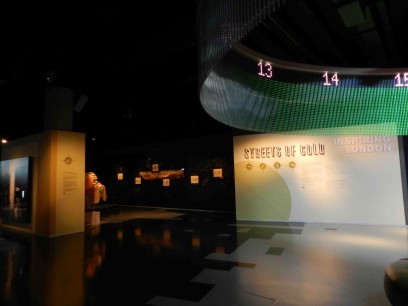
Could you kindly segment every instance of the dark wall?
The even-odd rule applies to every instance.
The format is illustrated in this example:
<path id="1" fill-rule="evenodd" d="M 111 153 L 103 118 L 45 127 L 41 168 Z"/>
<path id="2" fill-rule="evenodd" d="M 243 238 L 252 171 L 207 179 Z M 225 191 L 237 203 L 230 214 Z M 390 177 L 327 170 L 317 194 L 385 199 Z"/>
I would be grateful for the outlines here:
<path id="1" fill-rule="evenodd" d="M 99 181 L 105 185 L 108 198 L 106 203 L 111 204 L 146 206 L 235 212 L 234 164 L 233 159 L 233 134 L 227 133 L 201 137 L 157 143 L 139 146 L 122 148 L 108 151 L 105 157 L 100 157 L 94 152 L 87 150 L 87 161 L 86 172 L 91 171 L 97 174 Z M 170 186 L 163 186 L 162 179 L 148 180 L 143 179 L 140 185 L 135 185 L 135 177 L 139 176 L 139 171 L 152 171 L 152 164 L 159 164 L 160 170 L 177 170 L 184 169 L 184 177 L 179 179 L 170 179 Z M 213 178 L 213 168 L 222 168 L 224 178 Z M 199 184 L 191 184 L 190 175 L 199 175 Z M 118 180 L 116 176 L 119 172 L 123 173 L 123 180 Z"/>

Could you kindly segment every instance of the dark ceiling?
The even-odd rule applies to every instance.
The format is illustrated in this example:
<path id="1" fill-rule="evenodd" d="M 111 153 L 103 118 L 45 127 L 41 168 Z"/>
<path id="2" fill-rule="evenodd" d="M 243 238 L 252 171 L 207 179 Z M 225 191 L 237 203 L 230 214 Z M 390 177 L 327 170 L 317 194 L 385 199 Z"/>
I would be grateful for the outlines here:
<path id="1" fill-rule="evenodd" d="M 0 137 L 15 138 L 43 131 L 44 91 L 47 86 L 59 86 L 73 90 L 75 100 L 84 95 L 89 99 L 80 112 L 74 112 L 74 131 L 84 132 L 90 137 L 103 138 L 109 146 L 115 147 L 222 132 L 229 128 L 209 117 L 201 107 L 198 95 L 197 5 L 195 1 L 149 3 L 139 7 L 138 3 L 114 1 L 103 1 L 76 3 L 60 1 L 42 6 L 36 2 L 22 6 L 17 5 L 0 9 L 1 28 L 0 85 L 1 116 L 0 127 Z M 280 10 L 251 32 L 243 41 L 256 50 L 269 56 L 304 63 L 331 66 L 362 67 L 408 67 L 408 1 L 396 0 L 351 1 L 341 0 L 315 0 L 309 1 L 281 0 L 284 4 Z"/>
<path id="2" fill-rule="evenodd" d="M 107 145 L 114 147 L 211 133 L 228 128 L 210 118 L 202 109 L 198 98 L 196 16 L 197 7 L 195 1 L 179 2 L 151 2 L 142 6 L 128 1 L 98 1 L 92 4 L 87 2 L 77 3 L 56 1 L 40 7 L 38 3 L 0 9 L 1 29 L 8 37 L 2 36 L 0 64 L 0 95 L 2 119 L 0 123 L 0 137 L 16 138 L 42 131 L 44 111 L 44 91 L 47 86 L 59 86 L 73 90 L 75 102 L 82 95 L 87 97 L 87 102 L 80 112 L 74 112 L 74 129 L 103 141 L 107 140 Z"/>
<path id="3" fill-rule="evenodd" d="M 408 1 L 400 0 L 363 0 L 359 1 L 341 0 L 286 0 L 281 7 L 272 17 L 267 19 L 245 39 L 246 44 L 258 51 L 269 56 L 285 60 L 318 65 L 338 67 L 372 67 L 376 68 L 389 67 L 408 67 L 408 11 Z"/>

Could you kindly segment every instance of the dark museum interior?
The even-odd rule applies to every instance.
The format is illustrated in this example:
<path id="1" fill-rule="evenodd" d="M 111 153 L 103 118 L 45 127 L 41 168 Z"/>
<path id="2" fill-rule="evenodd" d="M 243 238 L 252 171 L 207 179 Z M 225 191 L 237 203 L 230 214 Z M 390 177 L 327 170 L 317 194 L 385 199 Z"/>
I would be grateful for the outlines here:
<path id="1" fill-rule="evenodd" d="M 19 116 L 26 119 L 16 127 L 13 116 L 5 116 L 1 122 L 1 136 L 12 139 L 43 130 L 44 90 L 46 86 L 60 86 L 73 90 L 76 103 L 81 97 L 86 99 L 85 105 L 78 111 L 74 111 L 75 131 L 86 132 L 88 137 L 94 138 L 110 147 L 133 145 L 212 133 L 227 130 L 223 126 L 203 113 L 198 99 L 197 76 L 198 71 L 196 9 L 195 0 L 184 3 L 163 3 L 158 10 L 155 4 L 144 3 L 143 8 L 134 8 L 132 4 L 124 1 L 98 1 L 92 4 L 67 2 L 45 5 L 39 8 L 36 3 L 23 8 L 18 6 L 5 10 L 1 21 L 3 29 L 10 29 L 3 39 L 0 72 L 0 94 L 5 106 L 4 113 L 15 114 L 22 112 Z"/>
<path id="2" fill-rule="evenodd" d="M 200 79 L 203 66 L 201 49 L 203 12 L 211 5 L 221 11 L 229 5 L 229 0 L 213 1 L 151 2 L 105 1 L 10 4 L 1 4 L 2 47 L 0 51 L 0 138 L 12 142 L 46 130 L 46 93 L 51 88 L 66 88 L 73 93 L 72 131 L 85 134 L 85 173 L 93 172 L 106 189 L 107 198 L 96 205 L 86 205 L 84 211 L 97 221 L 87 219 L 84 232 L 52 237 L 43 237 L 13 230 L 0 217 L 0 306 L 87 306 L 116 305 L 173 306 L 211 305 L 342 306 L 347 305 L 394 306 L 405 305 L 408 300 L 408 286 L 395 288 L 396 280 L 388 278 L 392 269 L 403 269 L 408 252 L 406 226 L 236 220 L 236 185 L 234 169 L 234 136 L 259 133 L 223 124 L 205 111 L 200 100 Z M 256 16 L 256 12 L 268 2 L 270 15 L 251 23 L 241 43 L 258 53 L 293 63 L 334 67 L 387 69 L 408 67 L 408 1 L 392 0 L 236 0 L 242 16 Z M 186 179 L 176 179 L 165 189 L 162 180 L 145 180 L 142 186 L 135 184 L 135 179 L 142 171 L 151 171 L 156 164 L 168 171 L 182 170 Z M 404 151 L 408 150 L 407 135 L 399 135 Z M 222 169 L 222 177 L 215 178 L 213 169 Z M 201 184 L 191 184 L 192 175 L 199 177 Z M 406 152 L 400 164 L 408 162 Z M 119 181 L 118 172 L 125 178 Z"/>
<path id="3" fill-rule="evenodd" d="M 3 113 L 18 114 L 24 121 L 16 126 L 14 115 L 3 116 L 0 125 L 1 137 L 15 138 L 43 130 L 44 90 L 45 86 L 61 86 L 73 90 L 76 102 L 83 94 L 87 100 L 80 112 L 75 112 L 75 130 L 99 141 L 106 141 L 108 147 L 126 146 L 228 131 L 227 127 L 208 116 L 199 105 L 197 75 L 199 67 L 197 36 L 197 0 L 186 3 L 163 3 L 158 10 L 154 4 L 144 3 L 142 8 L 133 8 L 131 3 L 119 1 L 98 1 L 92 4 L 67 2 L 51 4 L 28 4 L 23 7 L 11 4 L 5 5 L 0 23 L 4 31 L 0 62 L 0 92 L 3 103 Z M 245 38 L 245 43 L 260 53 L 295 62 L 338 67 L 408 67 L 407 43 L 407 4 L 403 1 L 322 1 L 283 1 L 286 8 L 278 15 L 265 20 Z M 151 19 L 146 20 L 145 11 Z M 165 92 L 165 97 L 156 93 Z"/>

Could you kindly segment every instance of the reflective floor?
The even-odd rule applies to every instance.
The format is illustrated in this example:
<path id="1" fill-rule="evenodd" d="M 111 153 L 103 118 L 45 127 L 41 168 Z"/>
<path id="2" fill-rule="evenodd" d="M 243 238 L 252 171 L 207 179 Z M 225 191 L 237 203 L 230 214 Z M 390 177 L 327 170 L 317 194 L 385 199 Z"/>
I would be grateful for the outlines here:
<path id="1" fill-rule="evenodd" d="M 237 221 L 232 213 L 119 206 L 103 207 L 94 216 L 94 223 L 100 221 L 98 225 L 88 224 L 84 233 L 73 234 L 54 238 L 48 238 L 19 234 L 0 228 L 0 306 L 33 305 L 37 306 L 128 305 L 161 305 L 165 306 L 220 305 L 237 306 L 280 305 L 319 306 L 390 305 L 384 290 L 384 271 L 387 265 L 396 260 L 408 256 L 407 227 L 325 224 L 307 224 L 301 223 Z"/>

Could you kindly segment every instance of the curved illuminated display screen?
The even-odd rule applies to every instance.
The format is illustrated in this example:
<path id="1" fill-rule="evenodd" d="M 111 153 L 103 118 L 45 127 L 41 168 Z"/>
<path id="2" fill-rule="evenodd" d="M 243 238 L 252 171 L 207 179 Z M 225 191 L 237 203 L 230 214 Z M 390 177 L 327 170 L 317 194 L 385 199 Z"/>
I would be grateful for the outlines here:
<path id="1" fill-rule="evenodd" d="M 238 43 L 209 73 L 200 90 L 201 103 L 208 114 L 224 124 L 240 129 L 257 132 L 267 132 L 297 134 L 309 134 L 332 135 L 336 134 L 363 135 L 408 135 L 408 70 L 363 68 L 347 68 L 306 65 L 282 61 L 257 53 Z"/>

